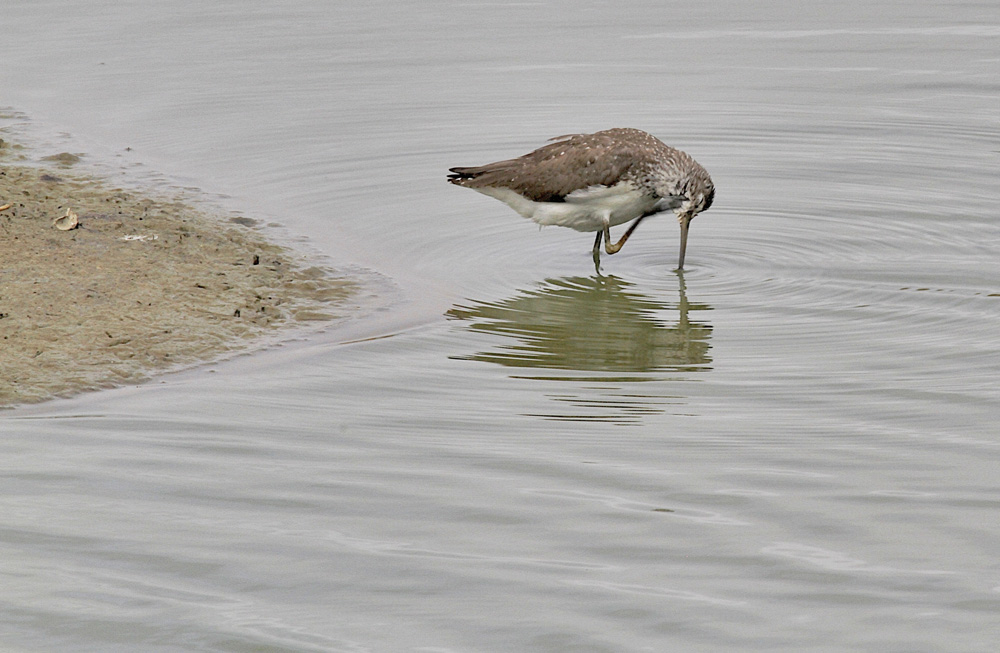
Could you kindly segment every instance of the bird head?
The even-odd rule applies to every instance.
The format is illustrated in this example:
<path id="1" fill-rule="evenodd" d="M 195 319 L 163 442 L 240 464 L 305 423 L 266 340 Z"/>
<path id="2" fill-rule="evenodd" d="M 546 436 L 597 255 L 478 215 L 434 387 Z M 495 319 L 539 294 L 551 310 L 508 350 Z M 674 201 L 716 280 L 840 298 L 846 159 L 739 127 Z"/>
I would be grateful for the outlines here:
<path id="1" fill-rule="evenodd" d="M 676 210 L 678 217 L 687 216 L 688 221 L 696 215 L 709 209 L 712 205 L 715 195 L 715 188 L 709 180 L 707 183 L 699 183 L 691 184 L 691 188 L 685 190 L 683 202 Z"/>

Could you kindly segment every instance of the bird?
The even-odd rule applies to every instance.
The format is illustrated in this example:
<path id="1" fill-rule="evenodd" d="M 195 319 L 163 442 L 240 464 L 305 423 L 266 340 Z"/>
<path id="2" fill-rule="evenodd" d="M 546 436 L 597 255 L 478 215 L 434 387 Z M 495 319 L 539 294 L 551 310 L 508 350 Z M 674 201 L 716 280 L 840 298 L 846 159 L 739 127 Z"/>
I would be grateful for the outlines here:
<path id="1" fill-rule="evenodd" d="M 600 272 L 600 251 L 603 238 L 605 251 L 610 255 L 618 252 L 641 222 L 651 215 L 670 210 L 675 212 L 681 228 L 680 250 L 677 270 L 683 270 L 689 225 L 695 216 L 711 207 L 715 196 L 715 187 L 708 172 L 688 154 L 669 146 L 647 132 L 632 128 L 614 128 L 587 134 L 569 134 L 553 138 L 545 145 L 525 155 L 480 166 L 449 168 L 449 183 L 475 190 L 505 203 L 521 215 L 543 226 L 556 224 L 582 232 L 597 232 L 593 250 L 594 264 Z M 617 243 L 612 241 L 609 228 L 634 221 Z"/>

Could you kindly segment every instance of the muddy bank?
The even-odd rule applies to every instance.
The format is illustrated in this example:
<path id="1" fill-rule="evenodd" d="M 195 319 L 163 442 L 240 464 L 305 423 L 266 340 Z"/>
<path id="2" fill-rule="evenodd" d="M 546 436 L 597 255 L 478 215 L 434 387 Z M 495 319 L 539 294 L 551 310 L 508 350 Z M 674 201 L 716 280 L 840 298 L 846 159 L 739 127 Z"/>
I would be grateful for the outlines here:
<path id="1" fill-rule="evenodd" d="M 183 201 L 159 198 L 113 187 L 106 182 L 71 171 L 75 155 L 60 154 L 38 167 L 26 165 L 21 148 L 0 140 L 0 406 L 38 401 L 92 389 L 141 381 L 154 373 L 211 360 L 256 345 L 279 328 L 338 316 L 356 285 L 325 270 L 307 265 L 295 253 L 271 243 L 251 227 L 252 221 L 209 215 Z"/>

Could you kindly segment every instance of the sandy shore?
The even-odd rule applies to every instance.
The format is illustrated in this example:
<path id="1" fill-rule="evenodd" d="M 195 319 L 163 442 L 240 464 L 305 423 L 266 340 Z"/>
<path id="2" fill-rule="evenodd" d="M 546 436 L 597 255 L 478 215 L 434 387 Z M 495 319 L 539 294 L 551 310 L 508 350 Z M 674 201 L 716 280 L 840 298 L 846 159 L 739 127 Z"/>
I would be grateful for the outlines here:
<path id="1" fill-rule="evenodd" d="M 355 286 L 348 280 L 336 278 L 326 270 L 306 265 L 295 253 L 271 243 L 251 227 L 252 221 L 209 215 L 185 202 L 148 196 L 109 186 L 106 182 L 70 172 L 76 157 L 66 153 L 47 158 L 46 167 L 26 166 L 22 148 L 0 140 L 0 406 L 39 401 L 92 389 L 142 381 L 154 373 L 207 361 L 253 346 L 281 327 L 334 317 Z M 61 231 L 72 223 L 74 213 L 79 225 Z"/>

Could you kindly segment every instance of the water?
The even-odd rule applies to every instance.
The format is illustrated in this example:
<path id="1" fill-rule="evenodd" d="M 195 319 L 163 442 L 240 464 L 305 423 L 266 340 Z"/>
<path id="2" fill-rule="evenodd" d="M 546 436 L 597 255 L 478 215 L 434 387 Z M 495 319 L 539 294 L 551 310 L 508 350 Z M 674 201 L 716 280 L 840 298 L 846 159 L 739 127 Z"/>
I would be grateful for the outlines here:
<path id="1" fill-rule="evenodd" d="M 0 101 L 31 118 L 18 127 L 44 149 L 86 152 L 88 163 L 142 182 L 194 187 L 230 208 L 282 225 L 280 233 L 345 269 L 371 270 L 386 279 L 382 309 L 264 352 L 124 388 L 2 413 L 0 640 L 14 651 L 994 651 L 1000 638 L 1000 529 L 998 525 L 1000 238 L 996 109 L 1000 12 L 990 3 L 693 4 L 666 8 L 653 3 L 341 3 L 7 3 L 0 47 Z M 642 127 L 698 158 L 717 183 L 716 204 L 693 222 L 686 274 L 674 274 L 678 227 L 669 217 L 647 221 L 597 278 L 590 263 L 591 236 L 553 228 L 540 231 L 499 203 L 444 183 L 445 168 L 522 154 L 551 136 L 614 126 Z"/>

